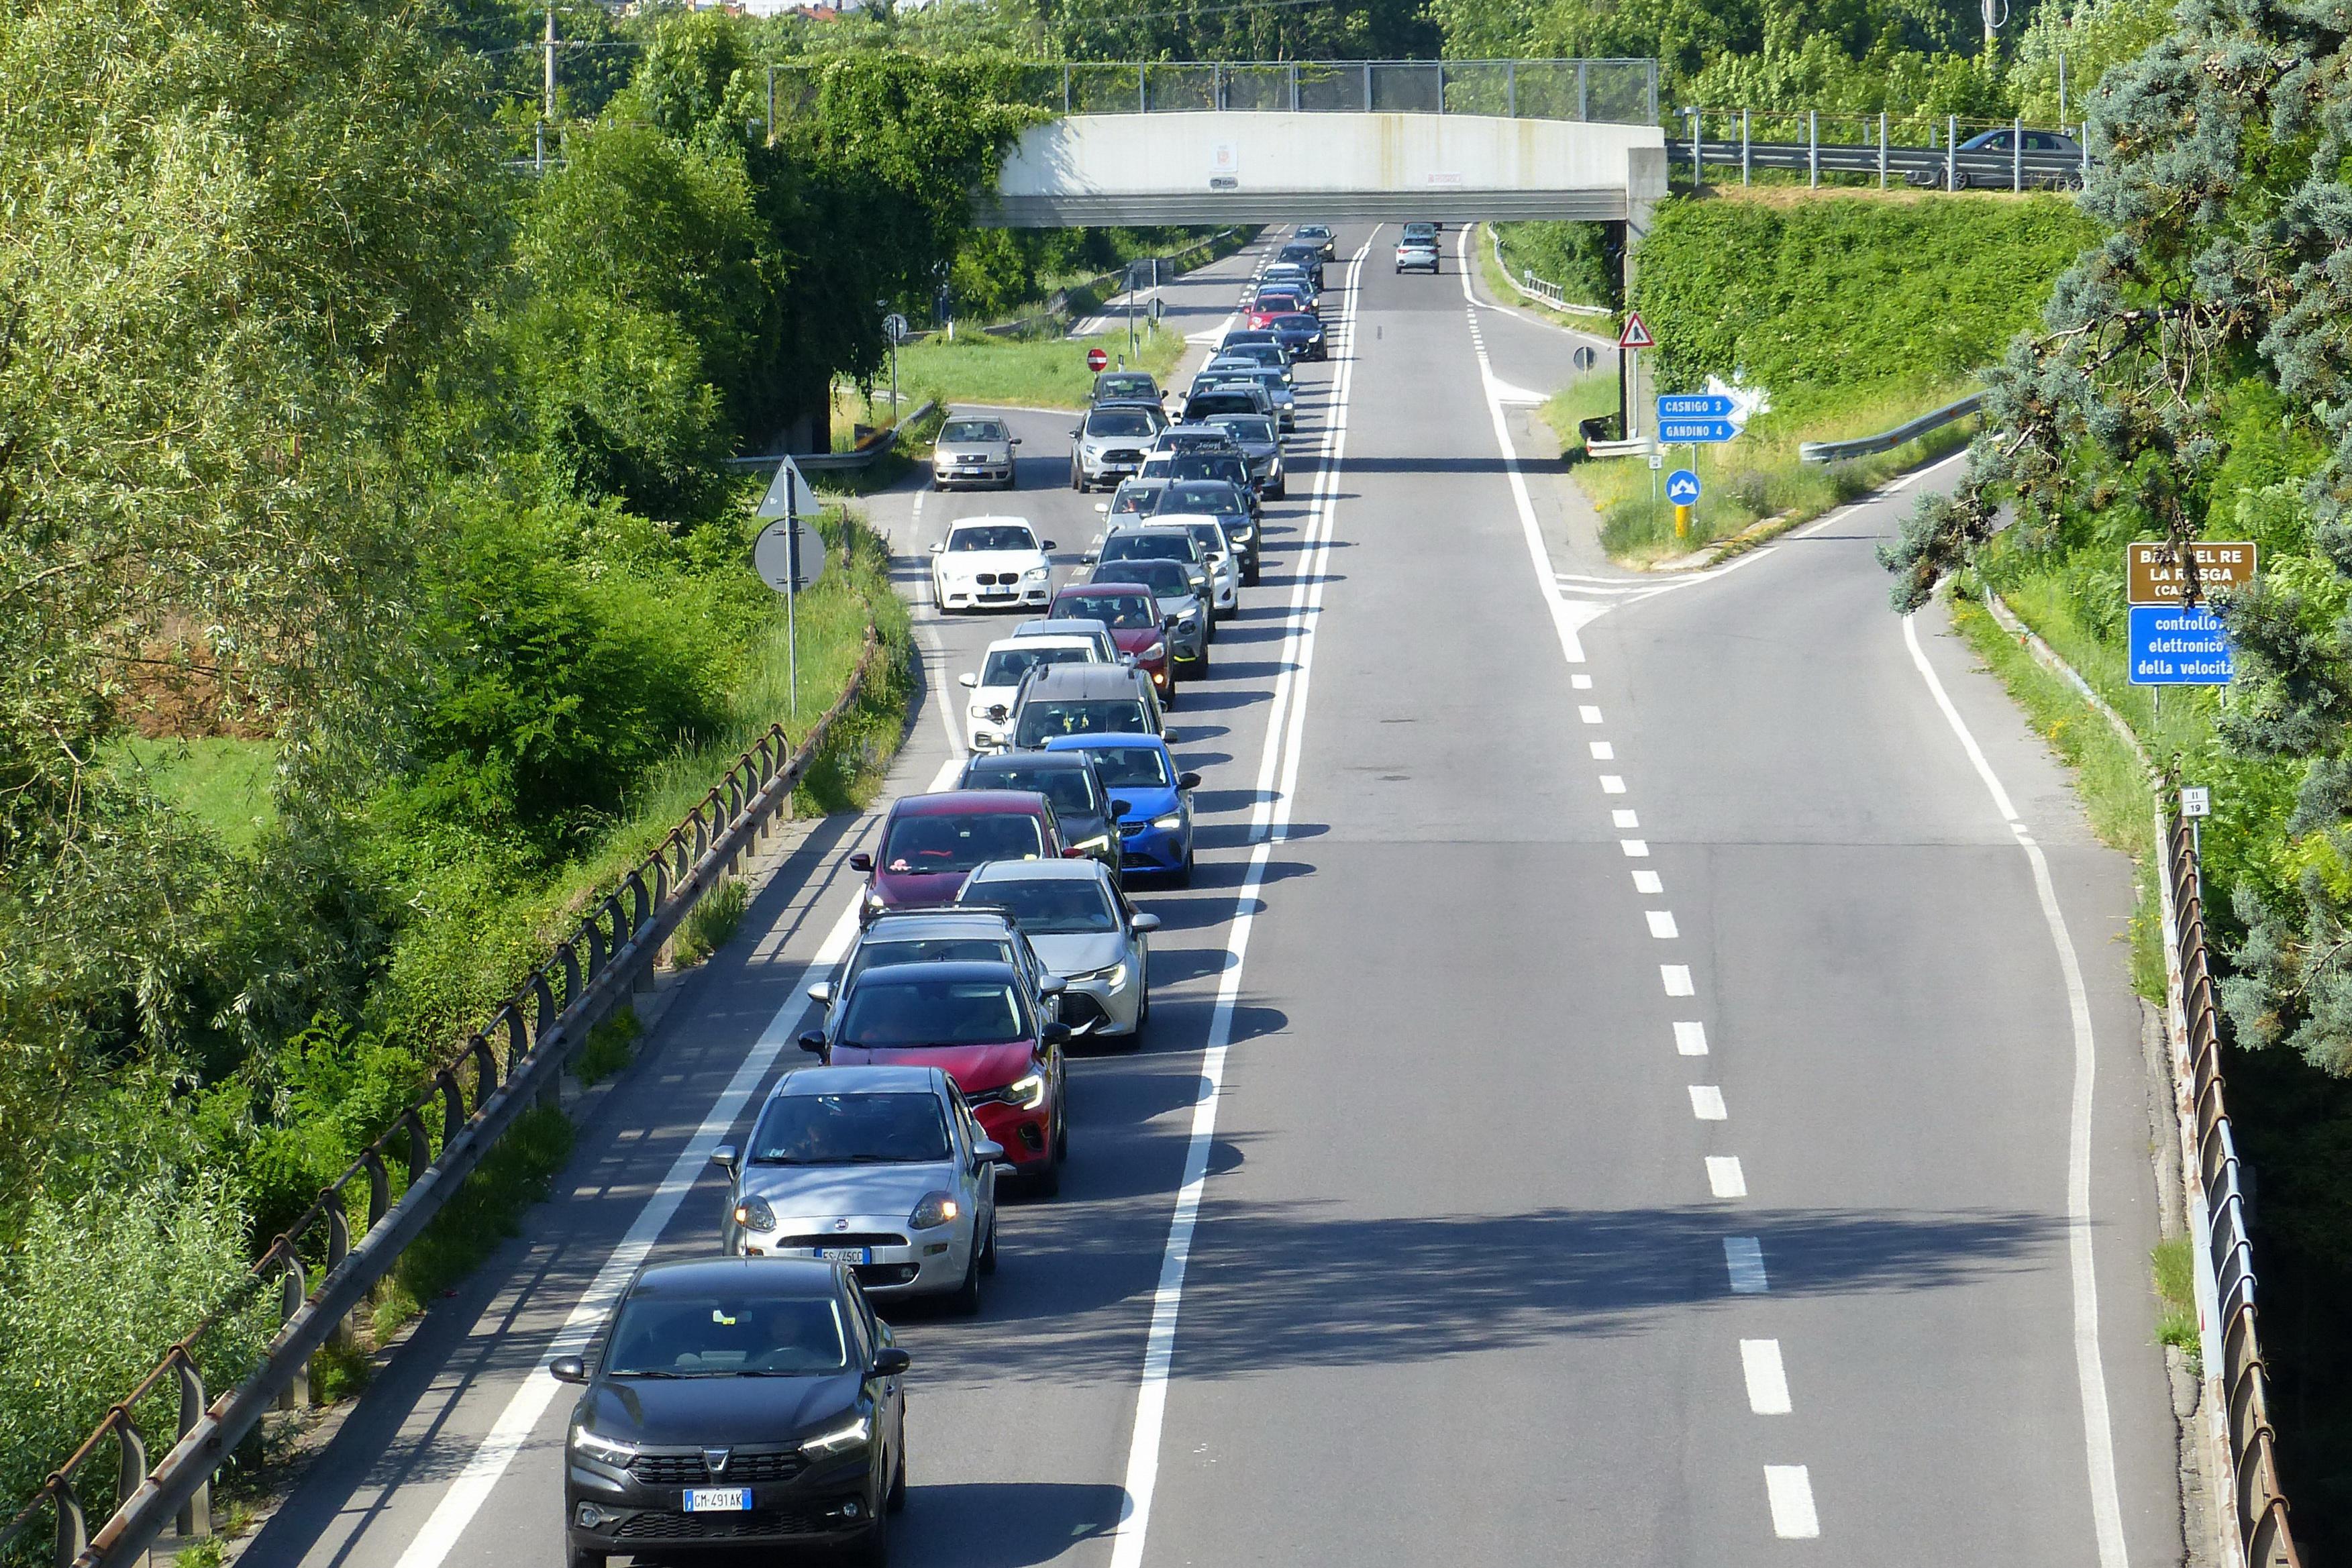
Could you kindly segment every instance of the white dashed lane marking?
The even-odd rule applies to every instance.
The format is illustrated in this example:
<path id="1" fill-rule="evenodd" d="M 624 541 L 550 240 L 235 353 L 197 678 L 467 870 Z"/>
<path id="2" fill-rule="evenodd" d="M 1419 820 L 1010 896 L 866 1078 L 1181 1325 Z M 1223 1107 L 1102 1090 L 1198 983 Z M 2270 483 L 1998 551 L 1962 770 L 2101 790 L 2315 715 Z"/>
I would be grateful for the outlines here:
<path id="1" fill-rule="evenodd" d="M 1723 1243 L 1730 1290 L 1738 1294 L 1762 1294 L 1768 1291 L 1768 1280 L 1759 1239 L 1751 1237 L 1729 1237 Z"/>
<path id="2" fill-rule="evenodd" d="M 1720 1088 L 1713 1085 L 1689 1085 L 1688 1090 L 1694 1115 L 1699 1120 L 1720 1122 L 1727 1119 L 1727 1109 Z"/>
<path id="3" fill-rule="evenodd" d="M 1750 1409 L 1758 1415 L 1783 1415 L 1791 1413 L 1792 1406 L 1780 1346 L 1776 1339 L 1744 1339 L 1740 1341 L 1741 1359 Z"/>
<path id="4" fill-rule="evenodd" d="M 1811 1539 L 1819 1537 L 1820 1530 L 1807 1466 L 1769 1465 L 1764 1468 L 1769 1504 L 1776 1535 L 1783 1539 Z"/>
<path id="5" fill-rule="evenodd" d="M 1626 792 L 1626 785 L 1621 775 L 1600 775 L 1600 783 L 1604 794 L 1621 795 Z"/>
<path id="6" fill-rule="evenodd" d="M 1654 939 L 1673 939 L 1678 937 L 1678 931 L 1672 911 L 1653 910 L 1644 912 L 1650 934 Z"/>
<path id="7" fill-rule="evenodd" d="M 1706 1156 L 1706 1164 L 1711 1192 L 1717 1197 L 1730 1198 L 1747 1197 L 1747 1187 L 1740 1161 L 1737 1156 Z"/>
<path id="8" fill-rule="evenodd" d="M 1635 870 L 1631 873 L 1637 893 L 1654 895 L 1663 894 L 1662 879 L 1656 872 L 1646 870 Z"/>
<path id="9" fill-rule="evenodd" d="M 1612 743 L 1605 741 L 1594 741 L 1590 743 L 1590 754 L 1594 760 L 1613 760 L 1615 756 Z"/>
<path id="10" fill-rule="evenodd" d="M 1689 997 L 1696 994 L 1690 967 L 1681 965 L 1661 965 L 1660 973 L 1665 994 L 1671 997 Z"/>
<path id="11" fill-rule="evenodd" d="M 1623 853 L 1630 858 L 1645 858 L 1650 853 L 1646 840 L 1628 838 L 1620 841 Z"/>

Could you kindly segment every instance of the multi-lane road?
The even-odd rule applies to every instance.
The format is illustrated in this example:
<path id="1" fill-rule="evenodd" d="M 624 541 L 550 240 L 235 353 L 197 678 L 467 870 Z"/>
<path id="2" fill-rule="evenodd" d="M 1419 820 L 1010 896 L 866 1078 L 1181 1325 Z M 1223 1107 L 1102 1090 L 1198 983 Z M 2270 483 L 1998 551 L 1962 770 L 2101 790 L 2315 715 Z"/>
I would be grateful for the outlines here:
<path id="1" fill-rule="evenodd" d="M 2157 1224 L 2137 1007 L 2127 988 L 2128 866 L 2094 843 L 2060 771 L 1936 612 L 1895 618 L 1871 553 L 1910 496 L 1874 497 L 1708 575 L 1636 579 L 1611 569 L 1514 397 L 1566 380 L 1570 337 L 1472 296 L 1451 243 L 1440 277 L 1392 276 L 1384 235 L 1352 227 L 1329 274 L 1333 361 L 1302 368 L 1290 501 L 1270 507 L 1267 569 L 1171 716 L 1181 766 L 1202 772 L 1200 872 L 1192 887 L 1139 892 L 1161 920 L 1146 1048 L 1077 1061 L 1063 1196 L 1004 1211 L 1003 1266 L 978 1321 L 908 1311 L 911 1500 L 894 1546 L 904 1564 L 1608 1563 L 2151 1567 L 2180 1557 L 2173 1427 L 2146 1276 Z M 793 1059 L 805 983 L 845 945 L 871 817 L 824 822 L 768 883 L 739 939 L 687 984 L 527 1231 L 428 1317 L 249 1551 L 248 1562 L 319 1568 L 544 1568 L 560 1561 L 561 1452 L 570 1400 L 544 1363 L 582 1343 L 635 1261 L 711 1249 L 721 1186 L 706 1156 Z M 1066 484 L 1067 413 L 1012 411 L 1024 459 L 1018 495 L 891 492 L 873 503 L 919 601 L 926 548 L 954 517 L 1011 511 L 1036 519 L 1072 565 L 1097 519 Z M 927 684 L 890 790 L 935 788 L 961 757 L 957 676 L 1007 622 L 939 619 L 921 607 Z M 1170 319 L 1204 336 L 1229 312 L 1255 248 L 1171 288 Z"/>

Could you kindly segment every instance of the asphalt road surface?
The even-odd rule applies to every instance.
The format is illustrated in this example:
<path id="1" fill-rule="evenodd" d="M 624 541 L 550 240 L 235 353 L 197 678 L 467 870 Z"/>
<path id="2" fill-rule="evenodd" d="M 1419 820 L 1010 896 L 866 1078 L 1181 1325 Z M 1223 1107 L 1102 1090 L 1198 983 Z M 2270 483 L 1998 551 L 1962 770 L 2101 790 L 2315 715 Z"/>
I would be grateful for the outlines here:
<path id="1" fill-rule="evenodd" d="M 2057 768 L 1935 612 L 1896 619 L 1870 552 L 1911 496 L 1875 497 L 1704 577 L 1631 578 L 1599 565 L 1513 397 L 1567 379 L 1570 335 L 1471 298 L 1451 243 L 1441 277 L 1392 275 L 1384 234 L 1355 227 L 1330 270 L 1334 361 L 1303 369 L 1289 502 L 1270 507 L 1267 569 L 1171 716 L 1181 764 L 1203 774 L 1196 885 L 1138 894 L 1161 919 L 1146 1049 L 1076 1061 L 1064 1196 L 1006 1208 L 1003 1268 L 976 1322 L 906 1309 L 912 1498 L 894 1544 L 903 1564 L 1830 1564 L 2159 1565 L 2179 1558 L 2173 1431 L 2146 1275 L 2157 1223 L 2137 1008 L 2127 988 L 2128 866 L 2094 842 Z M 247 1560 L 313 1568 L 546 1568 L 560 1562 L 561 1446 L 572 1398 L 542 1368 L 583 1340 L 635 1260 L 711 1249 L 722 1188 L 704 1160 L 796 1053 L 804 985 L 844 943 L 871 818 L 824 822 L 756 900 L 741 937 L 687 983 L 627 1077 L 595 1110 L 555 1197 L 467 1287 L 433 1309 Z M 956 517 L 1010 512 L 1036 519 L 1073 567 L 1097 519 L 1066 482 L 1068 414 L 1013 412 L 1024 456 L 1018 494 L 890 493 L 874 503 L 919 605 L 927 546 Z M 960 674 L 1010 621 L 939 618 L 921 606 L 927 688 L 890 789 L 929 789 L 961 756 Z M 1213 333 L 1264 251 L 1253 248 L 1170 289 L 1171 320 Z"/>

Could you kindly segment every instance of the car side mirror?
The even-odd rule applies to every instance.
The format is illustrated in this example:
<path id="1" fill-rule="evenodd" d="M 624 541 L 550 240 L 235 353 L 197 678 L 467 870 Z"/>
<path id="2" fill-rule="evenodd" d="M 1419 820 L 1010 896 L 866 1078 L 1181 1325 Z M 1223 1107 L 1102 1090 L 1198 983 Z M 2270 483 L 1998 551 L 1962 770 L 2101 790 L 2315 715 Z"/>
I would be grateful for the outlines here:
<path id="1" fill-rule="evenodd" d="M 939 554 L 943 553 L 945 546 L 943 541 L 936 541 L 928 547 L 929 554 Z"/>
<path id="2" fill-rule="evenodd" d="M 1180 775 L 1178 782 L 1180 789 L 1188 790 L 1197 789 L 1201 782 L 1201 776 L 1196 772 L 1188 771 Z"/>
<path id="3" fill-rule="evenodd" d="M 1041 996 L 1051 997 L 1063 994 L 1066 988 L 1066 982 L 1060 977 L 1048 975 L 1042 977 L 1039 982 L 1038 989 Z"/>
<path id="4" fill-rule="evenodd" d="M 1093 564 L 1098 560 L 1099 552 L 1092 548 L 1083 552 L 1080 558 L 1082 564 Z"/>
<path id="5" fill-rule="evenodd" d="M 1077 427 L 1072 427 L 1068 434 L 1073 439 L 1080 436 L 1082 433 L 1081 429 Z"/>
<path id="6" fill-rule="evenodd" d="M 554 1358 L 549 1364 L 548 1370 L 551 1376 L 560 1383 L 584 1385 L 589 1381 L 583 1359 L 577 1355 L 564 1355 Z"/>
<path id="7" fill-rule="evenodd" d="M 819 982 L 807 986 L 805 993 L 811 1000 L 822 1007 L 830 1007 L 835 999 L 834 986 L 829 982 Z"/>
<path id="8" fill-rule="evenodd" d="M 1004 722 L 1009 716 L 1009 710 L 1004 705 L 1000 704 L 990 706 L 988 716 L 992 721 Z"/>
<path id="9" fill-rule="evenodd" d="M 1131 929 L 1139 934 L 1149 934 L 1160 928 L 1161 922 L 1158 915 L 1149 913 L 1141 913 L 1135 915 L 1130 922 Z"/>
<path id="10" fill-rule="evenodd" d="M 1040 1031 L 1040 1040 L 1048 1045 L 1065 1043 L 1072 1038 L 1072 1030 L 1068 1025 L 1056 1021 L 1051 1021 L 1042 1024 Z"/>
<path id="11" fill-rule="evenodd" d="M 805 1031 L 798 1037 L 797 1042 L 802 1050 L 812 1054 L 822 1055 L 824 1050 L 824 1034 L 820 1030 Z"/>
<path id="12" fill-rule="evenodd" d="M 1123 666 L 1133 667 L 1137 662 L 1136 654 L 1130 653 L 1123 652 L 1119 653 L 1118 662 Z"/>
<path id="13" fill-rule="evenodd" d="M 873 1366 L 873 1375 L 886 1377 L 902 1375 L 911 1367 L 911 1355 L 906 1349 L 890 1345 L 877 1352 Z"/>
<path id="14" fill-rule="evenodd" d="M 1062 852 L 1062 858 L 1075 860 L 1087 858 L 1088 852 L 1079 847 L 1066 847 Z"/>
<path id="15" fill-rule="evenodd" d="M 1163 729 L 1160 737 L 1165 745 L 1172 746 L 1179 743 L 1179 737 L 1178 732 L 1172 729 Z"/>
<path id="16" fill-rule="evenodd" d="M 972 672 L 967 672 L 959 676 L 959 684 L 966 688 L 976 688 L 979 683 L 978 674 Z"/>
<path id="17" fill-rule="evenodd" d="M 719 1168 L 733 1173 L 739 1165 L 739 1152 L 736 1145 L 722 1144 L 713 1148 L 710 1156 L 710 1163 Z"/>
<path id="18" fill-rule="evenodd" d="M 1115 819 L 1125 818 L 1132 810 L 1132 802 L 1122 799 L 1114 799 L 1109 801 L 1110 815 Z"/>
<path id="19" fill-rule="evenodd" d="M 867 852 L 856 852 L 849 857 L 848 863 L 853 870 L 870 873 L 874 868 L 873 857 Z"/>
<path id="20" fill-rule="evenodd" d="M 1108 514 L 1110 505 L 1107 502 L 1097 502 L 1094 507 L 1094 510 L 1099 514 Z"/>
<path id="21" fill-rule="evenodd" d="M 975 1168 L 992 1164 L 1008 1163 L 1003 1145 L 992 1140 L 981 1139 L 974 1144 L 972 1153 Z"/>
<path id="22" fill-rule="evenodd" d="M 1023 444 L 1023 438 L 1015 436 L 1010 440 L 1009 444 L 1013 446 L 1017 446 Z"/>
<path id="23" fill-rule="evenodd" d="M 1039 546 L 1041 552 L 1049 552 L 1057 548 L 1056 541 L 1050 539 L 1045 539 Z"/>

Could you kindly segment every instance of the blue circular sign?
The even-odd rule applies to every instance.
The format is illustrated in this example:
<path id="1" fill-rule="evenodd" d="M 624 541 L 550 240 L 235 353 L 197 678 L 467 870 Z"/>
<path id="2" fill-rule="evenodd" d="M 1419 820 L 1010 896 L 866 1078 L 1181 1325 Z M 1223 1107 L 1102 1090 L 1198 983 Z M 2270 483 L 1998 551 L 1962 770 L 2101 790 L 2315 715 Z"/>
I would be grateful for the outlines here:
<path id="1" fill-rule="evenodd" d="M 1680 506 L 1695 505 L 1698 499 L 1701 492 L 1700 481 L 1696 473 L 1688 469 L 1676 469 L 1665 480 L 1665 495 L 1670 503 Z"/>

